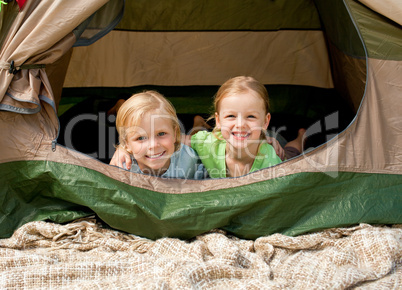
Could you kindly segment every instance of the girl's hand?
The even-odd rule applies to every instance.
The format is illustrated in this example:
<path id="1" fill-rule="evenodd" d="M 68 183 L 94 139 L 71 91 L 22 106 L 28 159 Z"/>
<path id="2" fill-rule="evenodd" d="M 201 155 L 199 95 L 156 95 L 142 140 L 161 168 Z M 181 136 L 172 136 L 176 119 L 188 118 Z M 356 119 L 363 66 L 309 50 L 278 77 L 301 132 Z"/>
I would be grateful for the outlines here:
<path id="1" fill-rule="evenodd" d="M 279 156 L 282 161 L 285 159 L 285 152 L 283 148 L 282 148 L 280 144 L 275 138 L 267 136 L 266 138 L 267 142 L 273 146 L 277 155 Z"/>
<path id="2" fill-rule="evenodd" d="M 132 162 L 129 153 L 123 149 L 119 147 L 118 147 L 115 152 L 109 164 L 123 168 L 124 168 L 124 163 L 127 170 L 131 169 Z"/>

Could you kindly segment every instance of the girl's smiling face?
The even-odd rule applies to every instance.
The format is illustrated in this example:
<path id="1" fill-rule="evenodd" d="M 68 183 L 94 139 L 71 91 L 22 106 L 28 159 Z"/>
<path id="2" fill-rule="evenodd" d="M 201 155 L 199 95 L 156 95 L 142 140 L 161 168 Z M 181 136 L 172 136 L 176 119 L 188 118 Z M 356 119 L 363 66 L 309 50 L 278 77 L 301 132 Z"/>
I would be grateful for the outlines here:
<path id="1" fill-rule="evenodd" d="M 270 114 L 265 111 L 264 101 L 256 93 L 250 90 L 248 92 L 226 96 L 220 100 L 219 111 L 215 113 L 216 124 L 221 130 L 222 136 L 233 149 L 251 149 L 250 152 L 255 152 L 252 148 L 258 148 L 261 141 L 261 137 L 262 131 L 267 129 L 270 121 Z"/>
<path id="2" fill-rule="evenodd" d="M 152 111 L 145 114 L 136 127 L 131 128 L 126 141 L 126 150 L 133 155 L 139 166 L 142 172 L 154 175 L 161 175 L 169 168 L 170 162 L 170 158 L 175 151 L 176 136 L 172 121 L 170 116 L 165 114 L 161 114 L 156 111 Z"/>

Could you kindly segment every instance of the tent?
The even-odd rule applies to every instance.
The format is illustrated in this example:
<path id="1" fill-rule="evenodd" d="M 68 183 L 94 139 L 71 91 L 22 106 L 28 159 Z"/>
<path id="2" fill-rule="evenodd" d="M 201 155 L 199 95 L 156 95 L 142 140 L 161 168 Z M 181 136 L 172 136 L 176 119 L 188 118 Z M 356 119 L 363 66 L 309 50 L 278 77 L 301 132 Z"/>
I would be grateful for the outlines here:
<path id="1" fill-rule="evenodd" d="M 16 229 L 29 222 L 46 220 L 63 223 L 94 214 L 111 228 L 152 239 L 164 237 L 191 238 L 217 227 L 243 239 L 253 239 L 274 233 L 294 236 L 323 229 L 367 223 L 372 224 L 397 224 L 402 222 L 401 200 L 402 184 L 402 123 L 401 112 L 402 10 L 396 1 L 349 0 L 215 1 L 114 1 L 98 0 L 76 1 L 27 0 L 21 8 L 14 1 L 2 7 L 0 49 L 0 154 L 1 204 L 0 237 L 9 237 Z M 288 97 L 302 88 L 315 95 L 311 105 L 322 97 L 336 93 L 355 114 L 335 135 L 330 129 L 339 129 L 340 115 L 330 107 L 323 119 L 309 128 L 310 134 L 325 131 L 326 140 L 309 152 L 275 166 L 236 178 L 201 180 L 174 180 L 136 174 L 111 166 L 93 157 L 58 143 L 59 126 L 58 113 L 69 104 L 63 101 L 64 94 L 97 89 L 104 92 L 116 88 L 124 92 L 133 87 L 190 88 L 200 91 L 218 86 L 230 77 L 242 74 L 252 75 L 280 95 L 288 91 Z M 287 106 L 277 97 L 278 106 Z M 185 102 L 191 102 L 192 96 L 187 94 Z M 93 115 L 82 116 L 92 120 Z"/>

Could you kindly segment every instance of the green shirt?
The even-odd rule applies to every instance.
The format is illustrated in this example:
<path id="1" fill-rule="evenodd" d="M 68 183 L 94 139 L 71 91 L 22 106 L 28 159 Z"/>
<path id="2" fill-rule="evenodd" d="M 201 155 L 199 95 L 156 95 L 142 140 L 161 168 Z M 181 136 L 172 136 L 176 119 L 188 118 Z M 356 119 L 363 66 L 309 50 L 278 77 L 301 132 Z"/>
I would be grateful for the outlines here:
<path id="1" fill-rule="evenodd" d="M 204 131 L 200 131 L 191 137 L 191 146 L 197 153 L 208 172 L 209 176 L 212 178 L 222 178 L 227 177 L 227 173 L 225 157 L 226 153 L 226 141 L 222 139 L 220 134 L 216 134 L 220 139 L 217 138 L 212 132 Z M 257 170 L 275 165 L 282 162 L 271 145 L 263 141 L 259 147 L 259 151 L 254 161 L 249 173 L 253 172 Z"/>

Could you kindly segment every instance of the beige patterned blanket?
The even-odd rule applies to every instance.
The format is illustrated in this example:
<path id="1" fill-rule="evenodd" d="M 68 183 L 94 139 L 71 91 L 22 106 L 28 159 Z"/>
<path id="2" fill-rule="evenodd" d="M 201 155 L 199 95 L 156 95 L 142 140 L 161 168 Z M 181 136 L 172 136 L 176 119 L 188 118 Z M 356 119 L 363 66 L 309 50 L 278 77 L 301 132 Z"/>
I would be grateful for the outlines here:
<path id="1" fill-rule="evenodd" d="M 254 241 L 241 239 L 229 235 L 222 231 L 212 231 L 188 241 L 171 238 L 165 238 L 154 241 L 108 229 L 103 228 L 92 219 L 86 219 L 64 225 L 42 222 L 31 222 L 18 229 L 11 238 L 0 240 L 0 289 L 179 289 L 278 289 L 342 289 L 346 288 L 381 289 L 402 289 L 402 226 L 372 226 L 365 224 L 349 228 L 336 228 L 315 233 L 292 237 L 276 234 L 259 238 Z"/>

